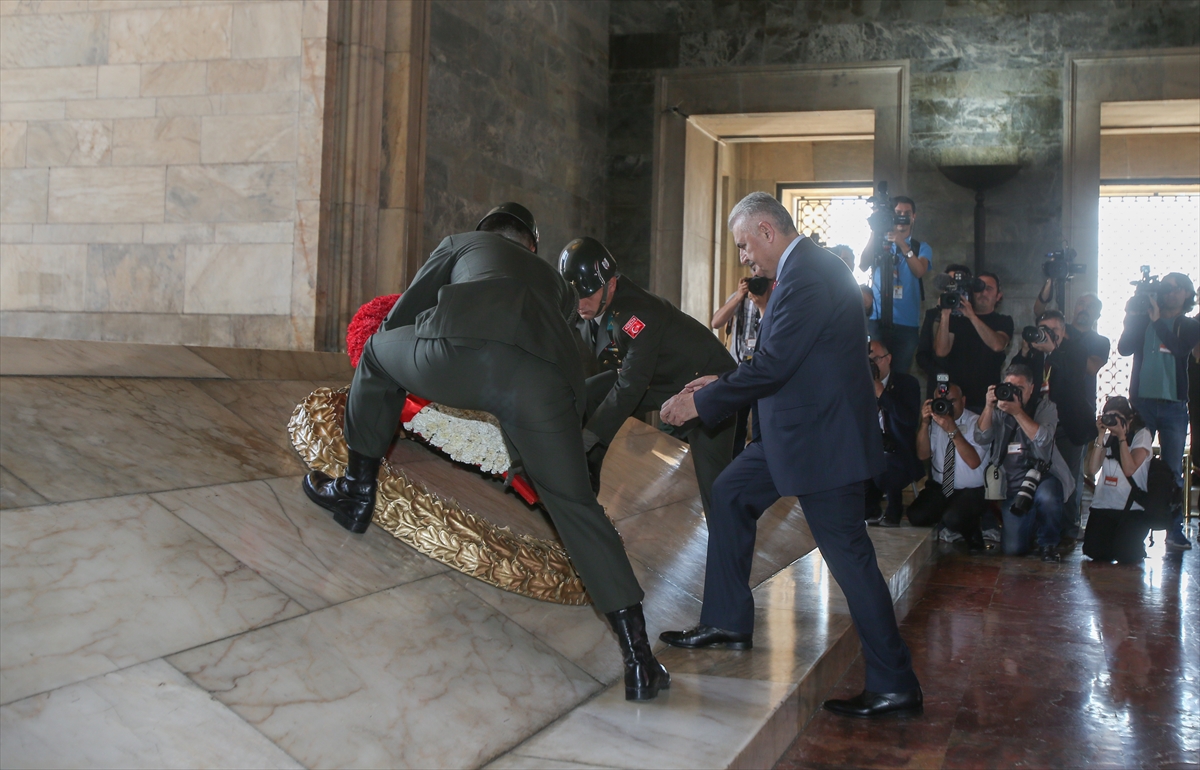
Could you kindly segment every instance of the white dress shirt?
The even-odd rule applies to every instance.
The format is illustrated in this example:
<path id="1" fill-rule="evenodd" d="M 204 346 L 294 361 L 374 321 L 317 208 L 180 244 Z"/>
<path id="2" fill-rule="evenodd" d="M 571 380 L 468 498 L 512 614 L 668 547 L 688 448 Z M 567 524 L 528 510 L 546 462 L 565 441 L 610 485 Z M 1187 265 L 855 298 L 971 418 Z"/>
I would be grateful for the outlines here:
<path id="1" fill-rule="evenodd" d="M 982 446 L 974 441 L 975 425 L 979 418 L 977 414 L 969 410 L 964 410 L 962 414 L 956 421 L 957 429 L 975 449 L 980 459 L 978 468 L 970 468 L 959 453 L 955 452 L 954 486 L 955 490 L 980 487 L 984 486 L 984 472 L 989 459 L 990 446 Z M 938 485 L 942 484 L 943 466 L 947 443 L 951 440 L 948 435 L 935 421 L 930 426 L 931 462 L 931 475 Z"/>

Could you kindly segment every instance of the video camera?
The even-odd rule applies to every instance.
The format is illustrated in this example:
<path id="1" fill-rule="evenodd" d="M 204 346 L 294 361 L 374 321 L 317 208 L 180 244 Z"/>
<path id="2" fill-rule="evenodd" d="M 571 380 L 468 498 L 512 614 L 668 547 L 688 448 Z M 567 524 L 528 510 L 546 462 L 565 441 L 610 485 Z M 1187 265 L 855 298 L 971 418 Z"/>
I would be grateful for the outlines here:
<path id="1" fill-rule="evenodd" d="M 1068 281 L 1076 275 L 1086 272 L 1086 264 L 1075 261 L 1078 252 L 1071 248 L 1060 250 L 1048 253 L 1043 264 L 1043 270 L 1045 277 L 1056 281 Z"/>
<path id="2" fill-rule="evenodd" d="M 953 417 L 954 407 L 953 402 L 949 396 L 949 374 L 937 374 L 937 384 L 934 391 L 934 397 L 931 402 L 931 410 L 934 415 Z"/>
<path id="3" fill-rule="evenodd" d="M 1151 276 L 1149 265 L 1141 265 L 1141 280 L 1130 282 L 1135 288 L 1134 296 L 1126 303 L 1126 314 L 1147 314 L 1150 309 L 1150 298 L 1153 297 L 1159 303 L 1162 290 L 1161 281 L 1158 275 Z"/>
<path id="4" fill-rule="evenodd" d="M 895 204 L 888 192 L 888 181 L 880 181 L 877 186 L 876 193 L 866 201 L 873 207 L 873 212 L 868 218 L 868 223 L 873 233 L 880 235 L 889 232 L 898 226 L 911 224 L 911 218 L 907 215 L 898 215 L 894 212 Z"/>
<path id="5" fill-rule="evenodd" d="M 972 293 L 982 291 L 986 285 L 979 279 L 964 271 L 956 271 L 952 274 L 944 273 L 934 276 L 933 283 L 934 289 L 940 293 L 938 308 L 953 310 L 953 315 L 961 315 L 961 308 L 963 303 L 970 302 Z"/>

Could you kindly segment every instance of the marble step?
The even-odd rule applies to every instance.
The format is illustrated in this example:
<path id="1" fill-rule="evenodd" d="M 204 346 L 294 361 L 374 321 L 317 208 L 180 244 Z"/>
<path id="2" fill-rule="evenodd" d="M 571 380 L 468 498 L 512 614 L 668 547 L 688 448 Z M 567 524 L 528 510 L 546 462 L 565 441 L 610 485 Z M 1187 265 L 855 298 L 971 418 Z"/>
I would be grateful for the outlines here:
<path id="1" fill-rule="evenodd" d="M 671 690 L 650 702 L 637 704 L 625 702 L 622 682 L 615 683 L 489 764 L 486 768 L 760 768 L 773 766 L 819 707 L 825 693 L 840 679 L 860 650 L 842 595 L 817 552 L 811 552 L 756 588 L 756 648 L 747 652 L 700 652 L 669 649 L 660 656 L 674 677 Z M 902 618 L 920 593 L 922 572 L 932 558 L 935 543 L 931 530 L 904 527 L 890 530 L 870 529 L 881 567 Z"/>

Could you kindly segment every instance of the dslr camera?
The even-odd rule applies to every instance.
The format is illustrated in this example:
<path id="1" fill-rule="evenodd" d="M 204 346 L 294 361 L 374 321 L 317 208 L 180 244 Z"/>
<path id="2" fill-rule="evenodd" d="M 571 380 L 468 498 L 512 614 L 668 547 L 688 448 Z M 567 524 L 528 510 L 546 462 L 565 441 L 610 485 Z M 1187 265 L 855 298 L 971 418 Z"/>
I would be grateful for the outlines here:
<path id="1" fill-rule="evenodd" d="M 748 279 L 747 287 L 750 294 L 761 297 L 770 287 L 771 283 L 771 279 L 764 276 L 755 276 Z"/>
<path id="2" fill-rule="evenodd" d="M 1141 279 L 1130 283 L 1135 287 L 1134 295 L 1126 304 L 1126 314 L 1147 314 L 1150 309 L 1150 297 L 1154 298 L 1156 302 L 1160 302 L 1160 297 L 1162 290 L 1161 281 L 1158 275 L 1151 276 L 1149 265 L 1141 265 Z"/>
<path id="3" fill-rule="evenodd" d="M 1050 328 L 1042 325 L 1034 326 L 1030 325 L 1023 328 L 1022 333 L 1022 338 L 1027 342 L 1031 344 L 1040 344 L 1049 341 L 1058 342 L 1057 334 Z"/>
<path id="4" fill-rule="evenodd" d="M 942 274 L 934 277 L 934 285 L 940 292 L 938 308 L 951 310 L 956 315 L 961 315 L 961 308 L 964 303 L 970 302 L 972 293 L 980 291 L 984 288 L 983 282 L 969 273 L 961 271 L 956 271 L 952 274 Z"/>
<path id="5" fill-rule="evenodd" d="M 1043 264 L 1044 277 L 1057 281 L 1064 281 L 1086 271 L 1086 263 L 1076 262 L 1077 252 L 1073 249 L 1068 248 L 1048 253 Z"/>
<path id="6" fill-rule="evenodd" d="M 1021 401 L 1021 388 L 1011 383 L 1005 382 L 1001 382 L 994 386 L 994 391 L 997 401 Z"/>
<path id="7" fill-rule="evenodd" d="M 1107 427 L 1114 427 L 1123 421 L 1119 414 L 1111 412 L 1101 415 L 1100 422 Z"/>
<path id="8" fill-rule="evenodd" d="M 937 374 L 937 384 L 934 391 L 934 397 L 931 403 L 931 410 L 934 415 L 943 416 L 949 416 L 953 417 L 954 407 L 953 402 L 949 396 L 949 375 L 945 374 Z"/>
<path id="9" fill-rule="evenodd" d="M 898 215 L 894 213 L 895 205 L 892 198 L 888 193 L 888 181 L 880 181 L 877 186 L 876 193 L 866 201 L 873 207 L 873 212 L 868 218 L 868 223 L 873 233 L 881 235 L 889 232 L 897 226 L 911 224 L 911 218 L 907 215 Z"/>

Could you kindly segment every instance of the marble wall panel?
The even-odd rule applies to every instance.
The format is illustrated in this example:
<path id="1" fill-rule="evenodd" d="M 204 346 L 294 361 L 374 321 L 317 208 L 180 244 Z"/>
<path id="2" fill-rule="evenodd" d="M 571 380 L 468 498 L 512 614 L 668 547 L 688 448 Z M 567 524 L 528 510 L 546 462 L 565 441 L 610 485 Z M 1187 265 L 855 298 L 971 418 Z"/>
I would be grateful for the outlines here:
<path id="1" fill-rule="evenodd" d="M 273 59 L 243 59 L 209 62 L 207 74 L 207 89 L 209 93 L 249 93 L 293 91 L 298 89 L 300 67 L 297 58 L 275 58 Z"/>
<path id="2" fill-rule="evenodd" d="M 45 14 L 7 17 L 0 21 L 0 68 L 33 67 L 63 67 L 102 64 L 106 63 L 108 52 L 108 19 L 102 14 Z"/>
<path id="3" fill-rule="evenodd" d="M 186 313 L 288 314 L 290 307 L 292 245 L 288 244 L 227 244 L 223 245 L 187 245 L 186 293 L 184 308 Z"/>
<path id="4" fill-rule="evenodd" d="M 291 295 L 291 312 L 294 317 L 316 317 L 316 298 L 320 202 L 315 201 L 298 201 L 297 206 L 298 217 L 294 235 Z"/>
<path id="5" fill-rule="evenodd" d="M 60 120 L 65 118 L 65 102 L 61 101 L 31 102 L 10 102 L 0 101 L 0 121 Z"/>
<path id="6" fill-rule="evenodd" d="M 111 65 L 98 67 L 97 97 L 102 98 L 130 98 L 139 96 L 141 92 L 141 68 L 137 65 Z"/>
<path id="7" fill-rule="evenodd" d="M 148 224 L 143 227 L 143 235 L 142 242 L 147 243 L 210 243 L 214 241 L 214 225 L 201 223 L 172 223 L 168 224 Z"/>
<path id="8" fill-rule="evenodd" d="M 0 336 L 45 338 L 50 339 L 95 340 L 101 339 L 103 315 L 99 314 L 55 310 L 51 312 L 16 310 L 4 310 L 0 305 Z M 0 260 L 4 251 L 0 249 Z"/>
<path id="9" fill-rule="evenodd" d="M 231 51 L 231 27 L 232 5 L 216 5 L 158 9 L 142 8 L 136 11 L 111 13 L 108 40 L 108 63 L 119 63 L 179 61 L 229 58 Z"/>
<path id="10" fill-rule="evenodd" d="M 111 121 L 85 120 L 34 122 L 28 124 L 26 164 L 30 166 L 93 166 L 110 165 L 112 158 L 113 127 Z"/>
<path id="11" fill-rule="evenodd" d="M 201 119 L 196 117 L 156 117 L 152 118 L 115 120 L 113 126 L 113 145 L 112 165 L 129 165 L 148 166 L 194 164 L 201 159 Z"/>
<path id="12" fill-rule="evenodd" d="M 48 196 L 48 169 L 44 168 L 21 169 L 16 168 L 0 170 L 0 187 L 5 192 L 0 197 L 0 223 L 37 223 L 46 221 Z"/>
<path id="13" fill-rule="evenodd" d="M 240 314 L 229 316 L 230 333 L 232 340 L 229 344 L 235 347 L 254 348 L 273 350 L 311 349 L 315 326 L 314 318 L 310 317 L 281 315 L 260 315 Z"/>
<path id="14" fill-rule="evenodd" d="M 22 244 L 5 244 L 0 247 L 0 307 L 6 310 L 56 310 L 72 311 L 84 309 L 84 277 L 86 273 L 86 245 Z"/>
<path id="15" fill-rule="evenodd" d="M 95 98 L 97 89 L 97 73 L 95 67 L 80 66 L 22 69 L 5 69 L 3 79 L 3 101 L 14 102 L 83 99 Z"/>
<path id="16" fill-rule="evenodd" d="M 10 2 L 0 3 L 0 16 L 14 15 L 23 15 L 43 13 L 74 13 L 89 10 L 89 0 L 11 0 Z"/>
<path id="17" fill-rule="evenodd" d="M 270 222 L 272 223 L 216 224 L 214 242 L 221 243 L 292 243 L 296 226 L 290 222 Z"/>
<path id="18" fill-rule="evenodd" d="M 98 168 L 56 168 L 50 170 L 48 216 L 49 222 L 162 222 L 164 214 L 165 174 L 162 168 L 127 167 L 102 167 Z"/>
<path id="19" fill-rule="evenodd" d="M 20 168 L 25 167 L 28 129 L 28 124 L 24 121 L 6 121 L 0 123 L 0 168 Z"/>
<path id="20" fill-rule="evenodd" d="M 182 311 L 184 303 L 185 246 L 181 245 L 109 244 L 92 244 L 88 247 L 87 268 L 86 309 L 91 311 L 120 312 L 178 313 Z"/>
<path id="21" fill-rule="evenodd" d="M 28 243 L 32 241 L 33 225 L 27 223 L 23 224 L 0 224 L 0 243 Z"/>
<path id="22" fill-rule="evenodd" d="M 143 241 L 143 226 L 139 224 L 48 224 L 46 225 L 34 225 L 31 234 L 30 242 L 39 243 L 81 244 L 100 243 L 139 243 Z"/>
<path id="23" fill-rule="evenodd" d="M 207 61 L 184 61 L 141 65 L 141 96 L 166 96 L 199 95 L 206 93 Z"/>
<path id="24" fill-rule="evenodd" d="M 271 3 L 242 3 L 234 6 L 232 25 L 232 57 L 237 58 L 265 58 L 298 56 L 300 52 L 302 18 L 304 7 L 301 2 L 275 2 Z"/>
<path id="25" fill-rule="evenodd" d="M 298 107 L 299 123 L 297 140 L 298 146 L 297 162 L 298 160 L 297 201 L 320 199 L 324 132 L 325 90 L 328 53 L 328 41 L 322 38 L 304 40 Z"/>
<path id="26" fill-rule="evenodd" d="M 167 169 L 167 191 L 166 218 L 168 222 L 261 222 L 291 220 L 295 212 L 295 165 L 288 163 L 256 164 L 172 167 Z"/>
<path id="27" fill-rule="evenodd" d="M 102 99 L 70 101 L 65 105 L 65 116 L 70 119 L 151 117 L 155 115 L 156 109 L 155 101 L 151 99 Z"/>
<path id="28" fill-rule="evenodd" d="M 295 114 L 285 115 L 215 116 L 202 118 L 201 147 L 201 161 L 206 164 L 248 162 L 279 162 L 295 160 L 297 148 L 297 123 Z"/>
<path id="29" fill-rule="evenodd" d="M 329 0 L 304 0 L 304 4 L 302 20 L 302 38 L 323 38 L 327 35 Z"/>

